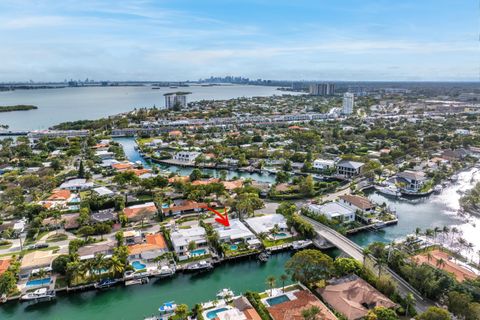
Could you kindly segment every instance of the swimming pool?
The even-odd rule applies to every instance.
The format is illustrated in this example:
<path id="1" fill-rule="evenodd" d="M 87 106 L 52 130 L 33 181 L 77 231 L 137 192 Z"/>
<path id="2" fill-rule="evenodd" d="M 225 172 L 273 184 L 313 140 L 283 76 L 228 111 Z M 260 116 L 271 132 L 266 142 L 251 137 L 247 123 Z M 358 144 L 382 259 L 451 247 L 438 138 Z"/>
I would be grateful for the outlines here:
<path id="1" fill-rule="evenodd" d="M 194 250 L 190 252 L 192 257 L 204 255 L 207 253 L 206 249 L 197 249 L 195 250 Z"/>
<path id="2" fill-rule="evenodd" d="M 49 284 L 51 279 L 50 277 L 42 279 L 29 280 L 26 284 L 26 286 L 40 286 Z"/>
<path id="3" fill-rule="evenodd" d="M 234 251 L 238 249 L 238 246 L 236 245 L 230 245 L 230 250 Z"/>
<path id="4" fill-rule="evenodd" d="M 275 297 L 269 298 L 265 300 L 268 304 L 269 306 L 273 306 L 279 304 L 289 301 L 290 301 L 289 297 L 287 295 L 283 294 Z"/>
<path id="5" fill-rule="evenodd" d="M 145 267 L 147 266 L 139 261 L 133 261 L 131 264 L 135 270 L 141 270 L 147 268 Z"/>
<path id="6" fill-rule="evenodd" d="M 206 313 L 206 315 L 208 319 L 212 319 L 216 318 L 217 314 L 222 312 L 228 310 L 228 308 L 218 308 L 220 309 L 215 309 L 210 311 Z"/>
<path id="7" fill-rule="evenodd" d="M 274 236 L 277 237 L 287 237 L 288 235 L 286 233 L 282 232 L 280 233 L 275 233 Z"/>

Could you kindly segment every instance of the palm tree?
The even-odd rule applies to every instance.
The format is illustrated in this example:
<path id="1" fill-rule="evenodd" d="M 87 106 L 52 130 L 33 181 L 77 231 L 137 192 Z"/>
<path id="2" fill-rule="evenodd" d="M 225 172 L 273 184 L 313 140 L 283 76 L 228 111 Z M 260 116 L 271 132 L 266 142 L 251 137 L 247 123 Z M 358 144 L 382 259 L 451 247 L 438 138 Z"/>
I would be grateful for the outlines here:
<path id="1" fill-rule="evenodd" d="M 375 263 L 374 266 L 378 268 L 378 277 L 380 278 L 383 266 L 387 265 L 386 264 L 386 261 L 382 258 L 378 258 Z"/>
<path id="2" fill-rule="evenodd" d="M 365 269 L 366 261 L 367 257 L 372 253 L 370 249 L 368 248 L 363 248 L 362 252 L 363 256 L 363 265 Z"/>
<path id="3" fill-rule="evenodd" d="M 419 227 L 418 226 L 415 230 L 415 234 L 417 238 L 418 238 L 418 237 L 421 233 L 421 228 Z"/>
<path id="4" fill-rule="evenodd" d="M 437 260 L 436 265 L 437 267 L 441 269 L 441 268 L 445 267 L 446 263 L 443 258 L 441 258 Z"/>
<path id="5" fill-rule="evenodd" d="M 116 278 L 117 275 L 121 275 L 124 273 L 125 269 L 125 265 L 115 254 L 110 260 L 110 267 L 113 271 Z"/>
<path id="6" fill-rule="evenodd" d="M 280 279 L 282 283 L 282 292 L 285 292 L 285 281 L 289 280 L 288 279 L 288 276 L 286 274 L 282 274 L 280 277 Z"/>
<path id="7" fill-rule="evenodd" d="M 438 227 L 435 227 L 433 231 L 434 235 L 434 242 L 436 242 L 436 238 L 438 233 L 442 230 L 441 228 L 437 226 Z"/>
<path id="8" fill-rule="evenodd" d="M 276 278 L 273 276 L 269 276 L 267 279 L 267 283 L 270 289 L 270 295 L 272 295 L 273 289 L 274 285 L 275 287 Z"/>
<path id="9" fill-rule="evenodd" d="M 427 261 L 430 262 L 430 260 L 431 260 L 433 256 L 432 256 L 431 252 L 427 252 L 426 257 L 427 257 Z"/>
<path id="10" fill-rule="evenodd" d="M 405 303 L 405 311 L 407 316 L 409 316 L 411 315 L 410 310 L 414 310 L 416 300 L 415 299 L 412 293 L 408 293 L 405 297 L 404 301 Z"/>
<path id="11" fill-rule="evenodd" d="M 434 231 L 431 229 L 426 229 L 425 234 L 427 238 L 431 238 L 434 234 Z"/>
<path id="12" fill-rule="evenodd" d="M 317 306 L 313 306 L 310 308 L 302 310 L 302 312 L 301 313 L 304 320 L 314 320 L 318 319 L 317 316 L 320 312 L 320 310 Z"/>

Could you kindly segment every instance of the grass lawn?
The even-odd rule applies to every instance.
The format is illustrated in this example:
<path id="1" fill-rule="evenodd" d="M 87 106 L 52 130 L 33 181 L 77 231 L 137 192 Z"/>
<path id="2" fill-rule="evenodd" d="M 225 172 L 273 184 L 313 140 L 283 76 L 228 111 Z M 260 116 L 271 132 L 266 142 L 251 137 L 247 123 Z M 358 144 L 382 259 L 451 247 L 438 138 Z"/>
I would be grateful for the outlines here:
<path id="1" fill-rule="evenodd" d="M 0 246 L 0 250 L 3 249 L 7 249 L 11 247 L 12 246 L 12 242 L 8 242 L 8 243 L 1 245 Z"/>
<path id="2" fill-rule="evenodd" d="M 51 246 L 47 248 L 46 248 L 31 250 L 27 250 L 12 252 L 7 253 L 3 254 L 0 254 L 0 257 L 16 255 L 17 256 L 21 254 L 22 255 L 26 255 L 24 254 L 29 253 L 35 251 L 46 251 L 53 250 L 54 252 L 59 250 L 61 248 L 58 246 Z"/>
<path id="3" fill-rule="evenodd" d="M 68 236 L 65 234 L 62 233 L 58 234 L 54 234 L 48 237 L 46 241 L 47 242 L 56 242 L 66 240 L 68 239 Z"/>
<path id="4" fill-rule="evenodd" d="M 297 237 L 290 237 L 288 238 L 275 240 L 271 240 L 267 239 L 262 240 L 263 245 L 268 248 L 269 247 L 281 245 L 291 243 L 302 238 Z"/>
<path id="5" fill-rule="evenodd" d="M 211 258 L 211 256 L 210 254 L 206 254 L 204 255 L 198 256 L 190 258 L 186 260 L 180 261 L 176 264 L 178 264 L 180 265 L 189 263 L 197 261 L 205 260 L 206 259 Z"/>

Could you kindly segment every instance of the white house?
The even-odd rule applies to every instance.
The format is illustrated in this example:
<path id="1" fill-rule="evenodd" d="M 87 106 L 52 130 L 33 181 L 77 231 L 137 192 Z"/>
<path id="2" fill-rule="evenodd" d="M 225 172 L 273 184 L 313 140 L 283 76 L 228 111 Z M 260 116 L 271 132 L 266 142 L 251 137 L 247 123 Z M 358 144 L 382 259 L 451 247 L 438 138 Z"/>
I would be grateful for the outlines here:
<path id="1" fill-rule="evenodd" d="M 184 151 L 180 151 L 182 152 L 177 152 L 174 156 L 174 160 L 187 163 L 193 163 L 197 157 L 201 155 L 201 153 L 200 152 Z"/>
<path id="2" fill-rule="evenodd" d="M 94 185 L 93 182 L 87 182 L 87 180 L 78 178 L 79 179 L 74 179 L 68 180 L 61 184 L 59 188 L 61 189 L 74 190 L 84 190 L 93 188 Z"/>
<path id="3" fill-rule="evenodd" d="M 218 232 L 220 241 L 222 242 L 231 243 L 245 242 L 246 243 L 257 238 L 255 236 L 239 219 L 233 219 L 229 220 L 230 225 L 227 227 L 219 226 L 214 229 Z"/>
<path id="4" fill-rule="evenodd" d="M 361 170 L 364 165 L 364 163 L 352 161 L 348 161 L 344 160 L 339 162 L 336 167 L 337 167 L 337 174 L 340 175 L 344 176 L 348 178 L 359 175 L 361 172 Z"/>
<path id="5" fill-rule="evenodd" d="M 327 170 L 335 167 L 335 162 L 332 160 L 316 159 L 313 163 L 313 167 L 318 170 Z"/>
<path id="6" fill-rule="evenodd" d="M 199 252 L 201 250 L 202 252 L 198 255 L 208 253 L 208 245 L 206 237 L 206 233 L 205 229 L 199 226 L 193 226 L 188 229 L 179 229 L 172 232 L 170 236 L 173 247 L 175 252 L 180 260 L 185 260 L 189 258 L 192 254 L 195 255 L 195 253 L 189 251 L 188 247 L 191 242 L 195 243 L 195 251 Z"/>
<path id="7" fill-rule="evenodd" d="M 421 189 L 423 185 L 427 180 L 424 173 L 420 171 L 413 171 L 408 170 L 404 171 L 397 174 L 397 178 L 400 182 L 404 184 L 403 190 L 404 189 L 407 191 L 413 192 L 417 192 Z"/>
<path id="8" fill-rule="evenodd" d="M 276 226 L 280 229 L 279 230 L 284 232 L 288 231 L 288 227 L 284 216 L 279 214 L 271 214 L 262 216 L 249 218 L 245 220 L 247 224 L 256 234 L 265 233 L 270 233 L 272 229 Z"/>
<path id="9" fill-rule="evenodd" d="M 343 203 L 337 202 L 329 202 L 321 205 L 313 204 L 308 205 L 308 209 L 317 214 L 326 216 L 327 218 L 332 219 L 338 220 L 344 222 L 351 222 L 355 221 L 355 209 Z"/>

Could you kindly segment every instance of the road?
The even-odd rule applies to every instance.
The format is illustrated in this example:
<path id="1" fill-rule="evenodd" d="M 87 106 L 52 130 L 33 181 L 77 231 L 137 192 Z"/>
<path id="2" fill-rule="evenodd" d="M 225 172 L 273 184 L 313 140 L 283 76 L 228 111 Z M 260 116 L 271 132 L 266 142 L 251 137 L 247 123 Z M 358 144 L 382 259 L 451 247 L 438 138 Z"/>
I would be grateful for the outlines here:
<path id="1" fill-rule="evenodd" d="M 304 215 L 303 218 L 312 224 L 318 234 L 330 242 L 349 256 L 363 263 L 363 249 L 358 245 L 344 236 L 332 229 Z M 434 304 L 421 296 L 421 294 L 396 273 L 387 267 L 382 267 L 382 272 L 389 275 L 397 283 L 397 287 L 401 295 L 405 297 L 408 293 L 412 293 L 416 301 L 416 308 L 418 312 L 425 312 L 429 307 L 434 306 Z M 374 266 L 373 268 L 375 272 L 378 272 L 378 268 Z M 375 258 L 370 256 L 369 258 L 375 261 Z"/>

